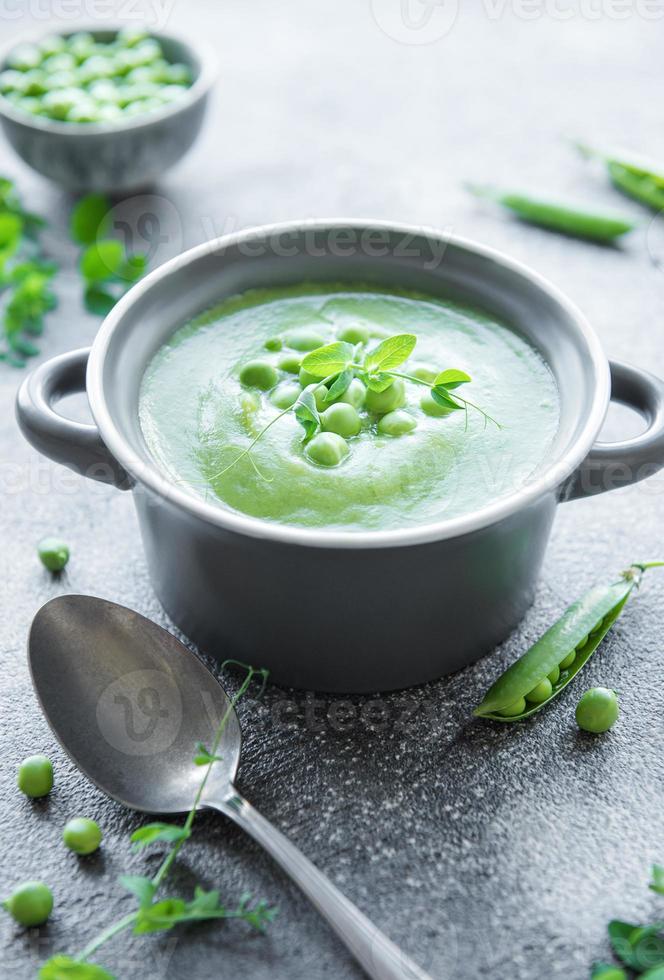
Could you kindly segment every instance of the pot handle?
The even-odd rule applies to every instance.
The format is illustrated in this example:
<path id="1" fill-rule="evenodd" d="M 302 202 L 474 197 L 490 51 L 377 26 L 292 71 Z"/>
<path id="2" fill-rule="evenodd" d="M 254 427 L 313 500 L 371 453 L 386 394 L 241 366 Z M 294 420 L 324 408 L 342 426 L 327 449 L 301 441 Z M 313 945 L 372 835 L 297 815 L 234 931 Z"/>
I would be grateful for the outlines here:
<path id="1" fill-rule="evenodd" d="M 630 439 L 612 443 L 596 442 L 586 458 L 564 486 L 562 500 L 571 500 L 630 485 L 651 476 L 664 466 L 664 382 L 647 372 L 625 363 L 610 361 L 611 398 L 632 408 L 643 416 L 648 423 L 646 431 Z"/>
<path id="2" fill-rule="evenodd" d="M 90 349 L 86 348 L 59 355 L 45 362 L 29 374 L 18 391 L 16 402 L 16 415 L 20 429 L 30 444 L 41 453 L 82 475 L 124 490 L 132 486 L 131 478 L 110 453 L 101 438 L 97 426 L 67 419 L 56 412 L 53 406 L 62 396 L 85 391 L 87 363 Z"/>

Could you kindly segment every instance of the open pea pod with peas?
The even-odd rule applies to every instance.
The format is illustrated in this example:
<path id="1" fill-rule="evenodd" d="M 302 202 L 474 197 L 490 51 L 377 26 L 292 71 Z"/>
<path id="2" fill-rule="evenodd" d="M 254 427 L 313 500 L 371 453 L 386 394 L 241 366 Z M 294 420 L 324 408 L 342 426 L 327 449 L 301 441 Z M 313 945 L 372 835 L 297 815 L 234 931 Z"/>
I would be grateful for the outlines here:
<path id="1" fill-rule="evenodd" d="M 647 569 L 664 566 L 664 562 L 653 561 L 633 564 L 621 574 L 618 580 L 607 585 L 592 588 L 568 608 L 560 619 L 528 650 L 497 679 L 473 713 L 477 716 L 503 722 L 525 720 L 557 697 L 586 664 L 620 615 L 631 594 L 639 587 L 643 574 Z"/>

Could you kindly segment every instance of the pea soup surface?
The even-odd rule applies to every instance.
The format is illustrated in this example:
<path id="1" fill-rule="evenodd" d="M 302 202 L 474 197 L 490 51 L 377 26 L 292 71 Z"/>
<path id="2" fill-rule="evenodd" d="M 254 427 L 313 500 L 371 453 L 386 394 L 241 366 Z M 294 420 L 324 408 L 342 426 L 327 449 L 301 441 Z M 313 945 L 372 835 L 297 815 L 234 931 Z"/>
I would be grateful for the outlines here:
<path id="1" fill-rule="evenodd" d="M 148 447 L 158 464 L 180 486 L 221 506 L 259 518 L 298 526 L 352 530 L 395 529 L 424 524 L 478 510 L 526 483 L 545 458 L 558 427 L 559 401 L 554 377 L 538 353 L 518 335 L 479 310 L 415 293 L 378 291 L 367 287 L 303 284 L 296 287 L 253 290 L 229 298 L 178 329 L 149 363 L 140 389 L 139 420 Z M 345 339 L 355 343 L 358 359 L 389 335 L 415 333 L 418 344 L 400 373 L 433 377 L 443 369 L 458 368 L 473 378 L 458 392 L 500 422 L 500 428 L 472 409 L 439 414 L 426 386 L 401 380 L 398 402 L 395 388 L 377 398 L 356 380 L 333 410 L 316 397 L 330 428 L 305 445 L 303 428 L 291 410 L 276 418 L 312 379 L 297 372 L 307 349 Z M 274 421 L 247 455 L 239 456 L 270 421 Z"/>

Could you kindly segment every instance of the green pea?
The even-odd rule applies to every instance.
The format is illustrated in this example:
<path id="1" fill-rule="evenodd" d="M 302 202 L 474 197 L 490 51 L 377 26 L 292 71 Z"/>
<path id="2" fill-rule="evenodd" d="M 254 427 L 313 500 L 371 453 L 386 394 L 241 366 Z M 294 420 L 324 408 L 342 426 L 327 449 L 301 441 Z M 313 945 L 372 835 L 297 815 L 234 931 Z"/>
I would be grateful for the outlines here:
<path id="1" fill-rule="evenodd" d="M 89 93 L 92 98 L 105 102 L 110 102 L 117 103 L 121 97 L 119 88 L 112 80 L 106 79 L 100 79 L 92 83 L 89 89 Z"/>
<path id="2" fill-rule="evenodd" d="M 560 666 L 555 666 L 548 674 L 547 676 L 552 685 L 556 684 L 560 677 Z"/>
<path id="3" fill-rule="evenodd" d="M 580 729 L 593 733 L 602 733 L 607 731 L 612 727 L 619 717 L 619 704 L 616 692 L 605 688 L 596 687 L 588 690 L 581 697 L 577 705 L 575 715 L 577 723 Z"/>
<path id="4" fill-rule="evenodd" d="M 46 58 L 64 51 L 66 46 L 66 41 L 61 35 L 48 35 L 40 40 L 38 44 L 43 56 Z"/>
<path id="5" fill-rule="evenodd" d="M 131 48 L 148 39 L 149 35 L 144 29 L 137 26 L 124 27 L 118 32 L 117 39 L 119 42 L 127 47 Z"/>
<path id="6" fill-rule="evenodd" d="M 138 64 L 148 64 L 156 60 L 163 55 L 160 43 L 152 38 L 148 37 L 139 42 L 135 47 L 135 51 L 138 58 Z"/>
<path id="7" fill-rule="evenodd" d="M 70 70 L 63 70 L 46 74 L 47 82 L 47 91 L 51 92 L 60 89 L 64 89 L 77 88 L 78 80 L 75 72 Z"/>
<path id="8" fill-rule="evenodd" d="M 283 344 L 281 338 L 275 336 L 267 339 L 264 344 L 265 349 L 275 352 L 282 350 Z"/>
<path id="9" fill-rule="evenodd" d="M 158 88 L 157 94 L 162 102 L 171 102 L 180 98 L 187 90 L 187 86 L 169 84 Z"/>
<path id="10" fill-rule="evenodd" d="M 446 407 L 436 402 L 428 391 L 420 397 L 420 407 L 424 413 L 432 417 L 436 417 L 440 418 L 448 415 L 455 410 Z"/>
<path id="11" fill-rule="evenodd" d="M 369 330 L 361 326 L 358 325 L 354 326 L 348 326 L 342 329 L 338 334 L 338 340 L 352 344 L 367 344 L 370 338 Z"/>
<path id="12" fill-rule="evenodd" d="M 395 410 L 381 417 L 377 426 L 378 432 L 384 435 L 393 436 L 401 436 L 414 430 L 417 425 L 416 419 L 406 411 L 400 410 Z"/>
<path id="13" fill-rule="evenodd" d="M 6 93 L 10 91 L 24 93 L 26 86 L 26 74 L 14 69 L 8 69 L 0 73 L 0 92 Z"/>
<path id="14" fill-rule="evenodd" d="M 292 406 L 299 396 L 301 392 L 299 384 L 292 382 L 285 382 L 278 385 L 270 395 L 270 400 L 276 407 L 284 410 Z"/>
<path id="15" fill-rule="evenodd" d="M 351 404 L 337 402 L 325 410 L 321 415 L 322 426 L 325 431 L 336 433 L 345 438 L 349 438 L 359 433 L 361 429 L 361 420 L 355 408 Z"/>
<path id="16" fill-rule="evenodd" d="M 40 113 L 42 108 L 40 100 L 36 97 L 21 97 L 16 104 L 25 111 L 36 115 Z"/>
<path id="17" fill-rule="evenodd" d="M 18 886 L 3 904 L 5 908 L 20 925 L 27 927 L 35 927 L 41 925 L 47 921 L 53 908 L 53 895 L 49 888 L 40 881 L 28 881 Z"/>
<path id="18" fill-rule="evenodd" d="M 253 360 L 244 365 L 240 372 L 240 382 L 247 387 L 255 387 L 261 390 L 268 390 L 274 387 L 278 381 L 278 374 L 275 368 L 267 362 L 259 360 Z"/>
<path id="19" fill-rule="evenodd" d="M 318 411 L 321 412 L 327 407 L 328 388 L 324 384 L 320 384 L 313 390 L 314 397 Z"/>
<path id="20" fill-rule="evenodd" d="M 559 666 L 561 670 L 565 670 L 572 666 L 576 658 L 576 650 L 572 650 L 562 661 L 561 659 Z"/>
<path id="21" fill-rule="evenodd" d="M 54 537 L 45 537 L 38 543 L 38 555 L 43 565 L 51 572 L 59 572 L 63 570 L 69 561 L 70 553 L 69 547 L 62 541 Z"/>
<path id="22" fill-rule="evenodd" d="M 74 88 L 66 89 L 51 90 L 45 94 L 42 100 L 42 105 L 44 110 L 50 117 L 55 119 L 64 120 L 69 112 L 78 104 L 80 104 L 82 98 L 82 94 L 80 90 Z"/>
<path id="23" fill-rule="evenodd" d="M 312 375 L 303 368 L 301 368 L 298 375 L 300 384 L 303 388 L 307 387 L 312 384 L 320 381 L 320 379 Z"/>
<path id="24" fill-rule="evenodd" d="M 110 78 L 116 74 L 114 61 L 110 58 L 100 55 L 91 55 L 82 62 L 79 69 L 79 78 L 82 83 L 86 84 L 96 79 L 106 78 Z"/>
<path id="25" fill-rule="evenodd" d="M 386 414 L 404 405 L 406 400 L 406 394 L 405 385 L 402 379 L 396 378 L 388 388 L 380 392 L 373 391 L 369 388 L 367 391 L 365 404 L 368 411 L 378 414 Z"/>
<path id="26" fill-rule="evenodd" d="M 62 52 L 46 58 L 41 67 L 50 74 L 54 72 L 65 71 L 73 71 L 77 66 L 76 58 L 68 52 Z"/>
<path id="27" fill-rule="evenodd" d="M 525 698 L 522 697 L 505 708 L 501 709 L 498 713 L 505 717 L 512 717 L 520 715 L 525 711 L 527 706 Z"/>
<path id="28" fill-rule="evenodd" d="M 551 696 L 553 690 L 551 681 L 547 677 L 542 680 L 531 690 L 525 695 L 526 700 L 531 703 L 538 704 L 546 700 Z"/>
<path id="29" fill-rule="evenodd" d="M 168 64 L 165 70 L 165 76 L 164 80 L 172 84 L 178 84 L 184 86 L 189 86 L 192 82 L 192 75 L 191 70 L 187 65 L 180 63 Z"/>
<path id="30" fill-rule="evenodd" d="M 97 120 L 100 122 L 111 122 L 115 121 L 122 116 L 122 110 L 117 105 L 107 104 L 100 104 L 97 110 Z"/>
<path id="31" fill-rule="evenodd" d="M 95 38 L 88 32 L 78 32 L 68 37 L 67 50 L 80 62 L 85 60 L 91 55 L 95 48 Z"/>
<path id="32" fill-rule="evenodd" d="M 325 341 L 324 337 L 312 330 L 305 328 L 299 328 L 288 331 L 285 335 L 284 340 L 287 346 L 292 349 L 304 352 L 312 350 L 325 345 Z"/>
<path id="33" fill-rule="evenodd" d="M 350 404 L 358 410 L 365 404 L 367 390 L 363 382 L 357 378 L 353 378 L 345 392 L 338 400 L 341 402 Z"/>
<path id="34" fill-rule="evenodd" d="M 53 786 L 53 766 L 50 760 L 44 755 L 35 755 L 27 758 L 20 764 L 17 775 L 17 786 L 27 796 L 33 798 L 40 798 L 46 796 L 51 790 Z"/>
<path id="35" fill-rule="evenodd" d="M 63 841 L 69 849 L 80 855 L 87 855 L 97 850 L 102 840 L 102 833 L 97 823 L 89 818 L 78 817 L 69 820 L 63 830 Z"/>
<path id="36" fill-rule="evenodd" d="M 32 69 L 24 74 L 24 84 L 23 91 L 26 96 L 38 96 L 44 94 L 48 89 L 48 77 L 47 73 L 40 69 Z"/>
<path id="37" fill-rule="evenodd" d="M 283 371 L 290 374 L 297 375 L 300 373 L 301 359 L 297 354 L 285 354 L 278 360 L 278 368 Z"/>
<path id="38" fill-rule="evenodd" d="M 429 384 L 433 384 L 436 378 L 440 372 L 435 369 L 422 365 L 416 365 L 409 373 L 414 377 Z"/>
<path id="39" fill-rule="evenodd" d="M 18 45 L 12 50 L 7 58 L 7 64 L 9 67 L 19 71 L 27 71 L 37 67 L 42 63 L 43 53 L 36 44 L 23 43 Z"/>
<path id="40" fill-rule="evenodd" d="M 335 432 L 322 432 L 315 436 L 308 444 L 305 451 L 307 456 L 314 462 L 320 465 L 330 467 L 338 465 L 349 454 L 349 449 L 345 440 Z"/>
<path id="41" fill-rule="evenodd" d="M 99 121 L 100 117 L 100 109 L 95 102 L 91 101 L 73 106 L 67 113 L 65 118 L 67 122 L 80 123 L 90 123 Z"/>

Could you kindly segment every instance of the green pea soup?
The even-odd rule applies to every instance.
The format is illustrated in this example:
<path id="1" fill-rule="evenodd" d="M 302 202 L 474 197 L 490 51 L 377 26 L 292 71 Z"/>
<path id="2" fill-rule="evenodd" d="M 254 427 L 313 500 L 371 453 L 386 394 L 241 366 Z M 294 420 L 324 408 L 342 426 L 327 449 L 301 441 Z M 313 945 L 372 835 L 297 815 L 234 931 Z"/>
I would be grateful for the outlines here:
<path id="1" fill-rule="evenodd" d="M 542 465 L 559 425 L 559 397 L 554 377 L 538 352 L 516 333 L 479 309 L 416 293 L 345 285 L 304 284 L 294 287 L 252 290 L 226 299 L 179 328 L 149 362 L 138 399 L 140 422 L 147 446 L 160 468 L 178 485 L 220 507 L 269 521 L 303 527 L 351 530 L 389 530 L 428 524 L 481 509 L 526 484 Z M 416 348 L 398 372 L 411 376 L 385 396 L 368 395 L 358 379 L 342 398 L 356 409 L 360 427 L 347 410 L 325 414 L 335 438 L 303 443 L 304 429 L 287 407 L 312 380 L 298 369 L 306 349 L 345 338 L 356 344 L 357 361 L 386 337 L 405 333 L 417 336 Z M 499 422 L 495 425 L 475 409 L 446 412 L 434 403 L 427 387 L 416 382 L 453 367 L 468 373 L 473 381 L 454 391 Z M 263 429 L 273 421 L 248 454 L 244 453 Z M 316 393 L 322 414 L 329 408 Z"/>

